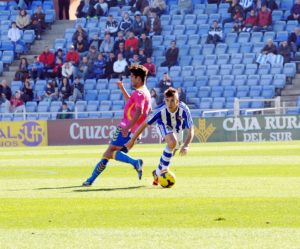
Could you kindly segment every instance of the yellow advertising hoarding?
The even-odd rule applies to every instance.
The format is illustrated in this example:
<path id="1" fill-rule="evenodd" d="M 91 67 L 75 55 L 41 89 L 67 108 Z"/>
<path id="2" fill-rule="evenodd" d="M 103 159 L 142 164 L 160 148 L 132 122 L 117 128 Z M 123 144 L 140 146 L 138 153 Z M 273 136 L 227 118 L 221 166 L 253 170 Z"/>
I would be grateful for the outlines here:
<path id="1" fill-rule="evenodd" d="M 0 122 L 0 147 L 12 147 L 27 146 L 31 147 L 38 146 L 48 146 L 48 142 L 47 121 L 23 121 L 19 122 Z"/>

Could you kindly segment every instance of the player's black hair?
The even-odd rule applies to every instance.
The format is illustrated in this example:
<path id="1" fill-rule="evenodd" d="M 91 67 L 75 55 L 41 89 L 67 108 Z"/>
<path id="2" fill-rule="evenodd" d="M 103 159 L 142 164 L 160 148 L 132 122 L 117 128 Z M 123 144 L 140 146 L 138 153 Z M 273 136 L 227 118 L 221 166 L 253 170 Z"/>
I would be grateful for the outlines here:
<path id="1" fill-rule="evenodd" d="M 166 98 L 167 98 L 175 96 L 177 94 L 178 96 L 178 91 L 174 88 L 173 87 L 169 87 L 166 91 L 165 89 L 164 96 Z"/>

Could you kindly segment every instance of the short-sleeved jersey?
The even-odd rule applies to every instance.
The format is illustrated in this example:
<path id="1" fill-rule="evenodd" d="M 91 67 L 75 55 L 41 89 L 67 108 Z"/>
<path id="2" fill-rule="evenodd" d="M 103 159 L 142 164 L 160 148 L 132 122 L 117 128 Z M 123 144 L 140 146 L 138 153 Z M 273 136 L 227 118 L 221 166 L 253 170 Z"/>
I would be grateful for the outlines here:
<path id="1" fill-rule="evenodd" d="M 167 130 L 171 130 L 178 133 L 183 130 L 191 128 L 193 124 L 192 116 L 188 107 L 185 103 L 181 102 L 180 101 L 177 111 L 173 113 L 169 111 L 166 105 L 167 104 L 164 104 L 157 108 L 147 119 L 147 123 L 150 125 L 154 123 L 156 121 L 158 125 L 160 125 L 164 126 Z"/>
<path id="2" fill-rule="evenodd" d="M 140 88 L 133 91 L 124 108 L 124 110 L 123 119 L 120 121 L 119 126 L 123 128 L 124 127 L 128 126 L 128 125 L 132 119 L 135 113 L 137 108 L 141 108 L 141 116 L 133 126 L 131 129 L 131 133 L 134 133 L 137 129 L 146 119 L 150 112 L 151 108 L 151 96 L 149 91 L 147 87 L 145 86 L 144 86 Z"/>

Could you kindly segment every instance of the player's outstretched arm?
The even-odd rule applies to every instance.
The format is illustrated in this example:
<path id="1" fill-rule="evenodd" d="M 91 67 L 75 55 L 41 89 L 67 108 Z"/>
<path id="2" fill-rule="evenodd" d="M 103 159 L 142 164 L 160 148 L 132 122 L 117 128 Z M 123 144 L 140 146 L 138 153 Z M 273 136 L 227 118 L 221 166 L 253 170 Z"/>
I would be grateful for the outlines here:
<path id="1" fill-rule="evenodd" d="M 132 148 L 133 147 L 136 140 L 139 136 L 146 128 L 148 125 L 145 121 L 143 124 L 139 126 L 139 127 L 133 135 L 131 139 L 125 144 L 125 146 L 128 150 Z"/>
<path id="2" fill-rule="evenodd" d="M 194 136 L 194 130 L 193 125 L 192 127 L 188 129 L 188 134 L 186 139 L 180 150 L 179 154 L 182 156 L 186 155 L 189 147 L 189 145 L 192 141 Z"/>
<path id="3" fill-rule="evenodd" d="M 130 98 L 130 96 L 126 90 L 124 86 L 122 81 L 117 81 L 117 84 L 123 95 L 126 102 L 129 98 Z"/>

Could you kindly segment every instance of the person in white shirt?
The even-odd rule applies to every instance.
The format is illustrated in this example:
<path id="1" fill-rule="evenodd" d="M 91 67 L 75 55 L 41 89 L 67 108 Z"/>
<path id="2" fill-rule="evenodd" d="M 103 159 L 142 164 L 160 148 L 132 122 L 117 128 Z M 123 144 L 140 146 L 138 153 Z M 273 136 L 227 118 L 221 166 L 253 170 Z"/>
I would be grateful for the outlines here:
<path id="1" fill-rule="evenodd" d="M 11 27 L 8 31 L 8 39 L 13 42 L 14 47 L 14 51 L 16 50 L 16 46 L 17 44 L 22 46 L 22 51 L 26 51 L 26 47 L 24 42 L 21 39 L 22 34 L 21 33 L 20 29 L 17 28 L 16 22 L 12 22 Z"/>
<path id="2" fill-rule="evenodd" d="M 124 59 L 122 53 L 119 53 L 117 58 L 119 58 L 114 62 L 113 66 L 113 70 L 116 75 L 120 77 L 121 76 L 125 75 L 126 73 L 126 68 L 128 64 L 127 63 L 126 59 Z"/>

